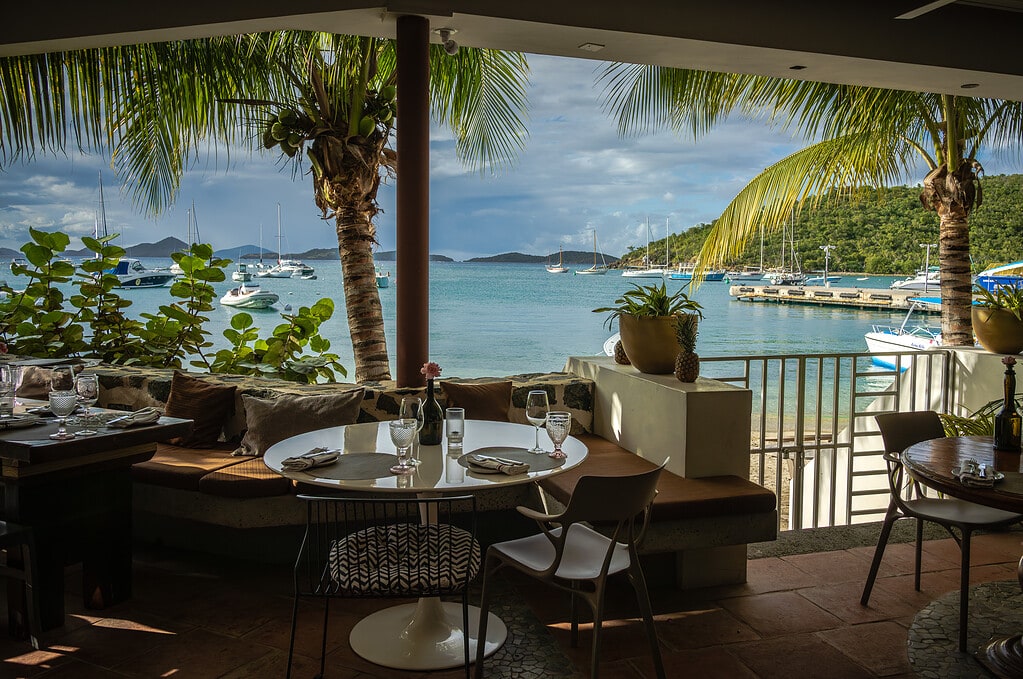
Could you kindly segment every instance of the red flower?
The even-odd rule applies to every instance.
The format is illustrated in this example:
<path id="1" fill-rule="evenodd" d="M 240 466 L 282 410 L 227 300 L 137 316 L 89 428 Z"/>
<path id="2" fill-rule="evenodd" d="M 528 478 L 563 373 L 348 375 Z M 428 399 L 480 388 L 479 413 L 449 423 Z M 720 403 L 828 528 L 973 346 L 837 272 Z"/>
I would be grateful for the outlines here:
<path id="1" fill-rule="evenodd" d="M 0 341 L 0 354 L 7 354 L 8 352 L 8 346 L 6 342 Z"/>
<path id="2" fill-rule="evenodd" d="M 436 362 L 426 362 L 421 369 L 421 374 L 425 375 L 427 379 L 434 379 L 440 377 L 442 369 Z"/>

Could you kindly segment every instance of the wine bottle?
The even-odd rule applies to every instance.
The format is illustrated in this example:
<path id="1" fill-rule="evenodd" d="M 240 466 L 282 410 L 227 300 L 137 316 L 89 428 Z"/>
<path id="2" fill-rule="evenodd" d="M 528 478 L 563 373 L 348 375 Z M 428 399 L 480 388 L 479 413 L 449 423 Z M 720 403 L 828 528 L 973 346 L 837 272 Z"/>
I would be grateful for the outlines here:
<path id="1" fill-rule="evenodd" d="M 1015 404 L 1016 379 L 1013 368 L 1016 359 L 1007 356 L 1003 361 L 1006 366 L 1004 381 L 1004 394 L 1003 407 L 995 417 L 994 424 L 994 449 L 1002 451 L 1021 452 L 1021 426 L 1023 426 L 1023 418 L 1017 410 Z"/>
<path id="2" fill-rule="evenodd" d="M 440 445 L 442 438 L 444 416 L 440 406 L 435 397 L 433 379 L 427 379 L 426 398 L 422 407 L 424 420 L 424 424 L 419 434 L 419 441 L 421 445 Z"/>

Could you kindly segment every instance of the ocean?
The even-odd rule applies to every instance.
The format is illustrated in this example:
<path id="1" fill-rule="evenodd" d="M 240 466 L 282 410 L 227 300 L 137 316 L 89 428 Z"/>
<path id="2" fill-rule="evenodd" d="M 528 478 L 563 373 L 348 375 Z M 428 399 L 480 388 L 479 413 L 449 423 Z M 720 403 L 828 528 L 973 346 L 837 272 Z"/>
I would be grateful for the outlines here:
<path id="1" fill-rule="evenodd" d="M 444 377 L 496 376 L 562 370 L 569 356 L 599 354 L 611 332 L 604 324 L 607 314 L 591 312 L 595 308 L 609 305 L 635 282 L 643 285 L 658 284 L 655 279 L 626 279 L 614 270 L 601 277 L 548 273 L 542 265 L 484 263 L 436 262 L 430 263 L 430 359 L 442 365 Z M 867 351 L 863 336 L 875 324 L 900 324 L 906 313 L 733 301 L 728 294 L 728 282 L 705 282 L 693 295 L 704 307 L 705 320 L 700 324 L 697 351 L 701 356 L 758 355 L 855 352 Z M 335 316 L 320 329 L 351 374 L 354 370 L 342 292 L 340 263 L 336 261 L 311 261 L 318 279 L 257 279 L 263 288 L 281 295 L 277 306 L 264 311 L 249 311 L 258 327 L 268 330 L 280 322 L 286 304 L 294 310 L 328 296 L 336 302 Z M 392 272 L 391 287 L 380 290 L 388 347 L 394 368 L 396 286 L 403 282 L 394 278 L 394 262 L 381 262 L 378 268 Z M 121 296 L 132 301 L 129 314 L 154 313 L 171 299 L 167 288 L 120 290 Z M 216 349 L 228 345 L 222 334 L 236 310 L 219 304 L 219 297 L 238 284 L 229 280 L 216 286 L 217 298 L 207 326 Z M 871 277 L 865 281 L 849 275 L 833 285 L 837 287 L 888 288 L 894 277 Z M 169 266 L 170 259 L 142 259 L 147 267 Z M 668 281 L 669 292 L 685 285 L 685 281 Z M 8 278 L 13 287 L 18 288 L 18 278 Z"/>

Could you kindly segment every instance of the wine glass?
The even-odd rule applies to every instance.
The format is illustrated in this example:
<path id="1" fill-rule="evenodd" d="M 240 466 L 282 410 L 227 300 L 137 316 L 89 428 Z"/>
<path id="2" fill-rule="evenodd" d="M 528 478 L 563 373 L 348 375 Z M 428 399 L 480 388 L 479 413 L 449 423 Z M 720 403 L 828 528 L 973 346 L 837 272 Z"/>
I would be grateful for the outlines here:
<path id="1" fill-rule="evenodd" d="M 403 418 L 389 421 L 389 429 L 392 442 L 396 447 L 398 463 L 390 467 L 391 474 L 407 474 L 412 472 L 415 468 L 410 462 L 412 444 L 417 434 L 417 424 L 415 419 Z"/>
<path id="2" fill-rule="evenodd" d="M 75 385 L 78 401 L 85 408 L 81 418 L 86 427 L 76 433 L 81 436 L 90 436 L 98 433 L 96 430 L 89 428 L 91 406 L 95 404 L 98 399 L 99 393 L 99 387 L 97 375 L 84 373 L 78 376 Z"/>
<path id="3" fill-rule="evenodd" d="M 50 376 L 50 391 L 74 391 L 75 387 L 75 376 L 72 366 L 56 366 L 51 369 Z"/>
<path id="4" fill-rule="evenodd" d="M 66 426 L 67 417 L 78 407 L 78 398 L 77 393 L 73 390 L 54 390 L 49 392 L 49 403 L 50 409 L 57 418 L 59 426 L 57 432 L 48 437 L 55 440 L 65 440 L 74 438 L 75 434 L 67 431 Z"/>
<path id="5" fill-rule="evenodd" d="M 416 436 L 412 445 L 412 454 L 410 463 L 416 467 L 420 462 L 417 453 L 418 436 L 423 427 L 425 422 L 422 404 L 422 400 L 418 397 L 404 397 L 401 402 L 399 418 L 404 419 L 412 419 L 416 421 Z"/>
<path id="6" fill-rule="evenodd" d="M 571 412 L 553 411 L 547 414 L 545 424 L 547 433 L 554 445 L 554 450 L 548 454 L 549 457 L 558 459 L 568 457 L 562 450 L 562 444 L 567 438 L 571 429 L 572 419 Z"/>
<path id="7" fill-rule="evenodd" d="M 540 428 L 544 426 L 549 409 L 548 393 L 544 390 L 530 390 L 527 395 L 525 412 L 526 418 L 535 428 L 535 446 L 528 451 L 537 455 L 546 451 L 539 444 L 539 434 Z"/>
<path id="8" fill-rule="evenodd" d="M 4 419 L 12 417 L 15 403 L 15 395 L 17 379 L 18 366 L 6 364 L 0 364 L 0 419 Z"/>

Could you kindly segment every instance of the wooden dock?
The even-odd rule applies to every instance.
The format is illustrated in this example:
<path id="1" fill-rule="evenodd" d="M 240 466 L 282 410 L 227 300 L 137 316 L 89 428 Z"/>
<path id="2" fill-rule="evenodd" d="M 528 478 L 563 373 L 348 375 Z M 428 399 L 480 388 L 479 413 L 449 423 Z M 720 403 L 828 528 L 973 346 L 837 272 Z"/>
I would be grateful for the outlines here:
<path id="1" fill-rule="evenodd" d="M 874 288 L 856 288 L 811 286 L 758 285 L 734 285 L 729 288 L 729 295 L 740 301 L 803 304 L 876 310 L 908 310 L 911 305 L 910 299 L 921 296 L 922 292 Z M 930 311 L 937 312 L 937 308 L 922 308 L 918 311 L 925 312 Z"/>

